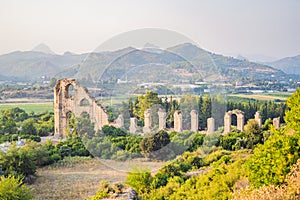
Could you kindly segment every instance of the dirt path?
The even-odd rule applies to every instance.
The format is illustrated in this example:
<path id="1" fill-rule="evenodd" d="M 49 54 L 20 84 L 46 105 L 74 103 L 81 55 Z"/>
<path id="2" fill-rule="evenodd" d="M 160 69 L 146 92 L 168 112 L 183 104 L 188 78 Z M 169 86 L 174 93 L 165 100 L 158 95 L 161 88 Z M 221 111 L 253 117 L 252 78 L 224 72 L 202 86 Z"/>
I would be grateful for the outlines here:
<path id="1" fill-rule="evenodd" d="M 110 182 L 125 182 L 127 174 L 126 173 L 131 167 L 136 166 L 144 166 L 154 170 L 158 168 L 165 163 L 154 162 L 132 161 L 120 162 L 112 161 L 102 162 L 96 159 L 92 159 L 87 161 L 80 163 L 68 166 L 57 166 L 59 167 L 52 166 L 39 169 L 37 173 L 38 177 L 34 184 L 31 186 L 34 191 L 34 200 L 61 199 L 69 200 L 81 199 L 85 199 L 95 195 L 99 185 L 99 181 L 106 180 Z"/>

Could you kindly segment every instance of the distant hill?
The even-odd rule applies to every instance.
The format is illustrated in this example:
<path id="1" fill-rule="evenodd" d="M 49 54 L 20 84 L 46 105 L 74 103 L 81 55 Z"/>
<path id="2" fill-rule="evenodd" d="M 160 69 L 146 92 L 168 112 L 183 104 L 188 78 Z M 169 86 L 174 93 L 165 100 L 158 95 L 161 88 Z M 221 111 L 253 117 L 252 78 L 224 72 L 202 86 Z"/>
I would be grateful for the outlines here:
<path id="1" fill-rule="evenodd" d="M 7 78 L 31 81 L 40 79 L 41 76 L 53 77 L 59 72 L 66 69 L 71 67 L 79 63 L 83 60 L 84 55 L 57 55 L 51 54 L 35 51 L 26 51 L 22 52 L 18 51 L 14 52 L 0 56 L 0 75 Z"/>
<path id="2" fill-rule="evenodd" d="M 38 45 L 31 50 L 31 51 L 40 52 L 47 54 L 54 54 L 52 55 L 56 54 L 50 49 L 50 47 L 43 43 L 42 43 Z"/>
<path id="3" fill-rule="evenodd" d="M 115 51 L 99 52 L 100 53 L 75 54 L 67 52 L 62 55 L 52 54 L 50 49 L 43 45 L 38 48 L 34 48 L 34 51 L 14 52 L 0 56 L 0 77 L 11 78 L 13 77 L 25 80 L 37 80 L 42 76 L 55 77 L 60 78 L 67 77 L 65 78 L 73 77 L 81 80 L 96 81 L 100 79 L 109 79 L 111 80 L 124 79 L 124 75 L 132 75 L 132 78 L 143 78 L 144 82 L 153 80 L 162 81 L 173 77 L 174 83 L 187 82 L 185 81 L 193 82 L 198 80 L 213 81 L 235 80 L 244 76 L 248 77 L 263 78 L 274 76 L 281 76 L 285 74 L 281 71 L 273 68 L 269 66 L 225 56 L 212 53 L 189 43 L 185 43 L 163 50 L 156 50 L 154 45 L 146 45 L 147 48 L 141 49 L 137 49 L 129 47 Z"/>
<path id="4" fill-rule="evenodd" d="M 283 71 L 288 74 L 296 74 L 300 75 L 300 55 L 297 56 L 284 58 L 276 61 L 274 62 L 266 63 L 269 65 L 275 68 Z"/>
<path id="5" fill-rule="evenodd" d="M 264 78 L 272 76 L 281 76 L 285 73 L 279 70 L 266 65 L 250 62 L 247 60 L 241 60 L 230 57 L 225 56 L 212 53 L 198 47 L 194 45 L 187 43 L 170 48 L 169 50 L 174 52 L 190 60 L 201 68 L 202 68 L 204 72 L 208 73 L 218 74 L 226 80 L 233 79 L 240 77 L 247 77 Z"/>

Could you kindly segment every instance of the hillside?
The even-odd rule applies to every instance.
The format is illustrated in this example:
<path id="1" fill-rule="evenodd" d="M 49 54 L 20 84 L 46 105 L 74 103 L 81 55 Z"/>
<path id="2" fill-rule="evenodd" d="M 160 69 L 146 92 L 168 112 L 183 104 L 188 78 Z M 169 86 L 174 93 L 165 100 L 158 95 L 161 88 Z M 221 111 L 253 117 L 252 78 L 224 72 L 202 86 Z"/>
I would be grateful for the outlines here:
<path id="1" fill-rule="evenodd" d="M 43 43 L 42 43 L 38 45 L 32 49 L 32 51 L 45 53 L 46 54 L 55 54 L 50 48 L 50 47 Z"/>
<path id="2" fill-rule="evenodd" d="M 276 62 L 267 63 L 267 64 L 288 74 L 296 74 L 300 75 L 300 55 L 292 57 L 288 57 L 275 61 Z"/>
<path id="3" fill-rule="evenodd" d="M 224 81 L 229 80 L 234 80 L 243 76 L 261 78 L 267 78 L 272 75 L 279 76 L 284 76 L 283 72 L 266 65 L 256 63 L 215 54 L 207 51 L 189 43 L 186 43 L 163 50 L 153 50 L 153 48 L 135 49 L 131 47 L 126 48 L 115 51 L 84 54 L 77 55 L 68 52 L 62 55 L 51 54 L 52 51 L 46 46 L 41 46 L 35 49 L 36 51 L 14 52 L 0 56 L 0 78 L 5 79 L 12 79 L 13 77 L 24 80 L 38 80 L 42 76 L 62 78 L 74 77 L 83 80 L 96 81 L 104 78 L 115 79 L 121 79 L 128 70 L 132 72 L 132 79 L 136 76 L 150 79 L 143 81 L 155 81 L 151 78 L 156 77 L 159 81 L 168 80 L 172 77 L 176 82 L 201 80 L 212 81 L 220 80 Z"/>
<path id="4" fill-rule="evenodd" d="M 57 55 L 35 51 L 26 51 L 22 52 L 18 51 L 14 52 L 0 56 L 0 78 L 4 75 L 6 80 L 8 79 L 12 80 L 14 77 L 20 80 L 24 80 L 28 81 L 40 79 L 41 76 L 45 76 L 52 77 L 56 75 L 59 72 L 81 62 L 84 56 L 85 55 L 73 55 L 69 54 L 63 55 Z"/>

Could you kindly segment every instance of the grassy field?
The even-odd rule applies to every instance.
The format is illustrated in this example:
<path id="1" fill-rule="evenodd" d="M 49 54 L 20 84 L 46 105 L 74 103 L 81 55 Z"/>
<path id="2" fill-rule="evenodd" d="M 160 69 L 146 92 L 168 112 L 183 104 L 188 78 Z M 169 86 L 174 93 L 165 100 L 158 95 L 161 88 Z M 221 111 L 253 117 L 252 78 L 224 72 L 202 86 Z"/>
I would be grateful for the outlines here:
<path id="1" fill-rule="evenodd" d="M 0 104 L 0 110 L 3 110 L 18 107 L 26 111 L 27 113 L 32 112 L 37 113 L 41 113 L 46 111 L 53 112 L 53 103 L 8 103 L 6 104 Z"/>
<path id="2" fill-rule="evenodd" d="M 44 200 L 57 199 L 72 200 L 89 198 L 96 194 L 100 181 L 108 181 L 112 183 L 117 182 L 124 182 L 126 179 L 127 171 L 134 166 L 145 166 L 153 170 L 157 169 L 164 163 L 160 162 L 147 162 L 138 160 L 121 162 L 113 161 L 106 161 L 104 162 L 96 159 L 84 158 L 76 158 L 61 164 L 56 164 L 46 167 L 38 169 L 37 175 L 38 177 L 35 182 L 31 186 L 34 192 L 34 200 Z"/>
<path id="3" fill-rule="evenodd" d="M 228 96 L 232 97 L 236 97 L 244 99 L 250 99 L 263 100 L 267 100 L 267 101 L 271 100 L 271 101 L 275 100 L 279 100 L 284 101 L 290 96 L 292 95 L 290 94 L 232 94 Z"/>

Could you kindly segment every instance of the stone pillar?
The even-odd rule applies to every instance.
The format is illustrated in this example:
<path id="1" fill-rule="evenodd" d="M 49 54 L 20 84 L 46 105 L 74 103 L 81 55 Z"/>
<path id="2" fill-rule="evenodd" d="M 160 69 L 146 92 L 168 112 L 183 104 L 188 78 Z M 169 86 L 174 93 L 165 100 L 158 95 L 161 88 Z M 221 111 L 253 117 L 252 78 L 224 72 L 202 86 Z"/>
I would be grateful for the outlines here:
<path id="1" fill-rule="evenodd" d="M 131 134 L 135 134 L 137 131 L 138 126 L 137 125 L 137 118 L 136 117 L 132 117 L 131 119 L 130 117 L 130 124 L 129 131 Z"/>
<path id="2" fill-rule="evenodd" d="M 120 114 L 116 120 L 115 121 L 115 127 L 118 128 L 124 128 L 124 120 L 123 115 Z"/>
<path id="3" fill-rule="evenodd" d="M 259 125 L 259 127 L 262 127 L 262 119 L 259 111 L 258 110 L 255 114 L 255 120 Z"/>
<path id="4" fill-rule="evenodd" d="M 207 121 L 207 134 L 213 134 L 215 130 L 215 123 L 214 118 L 208 118 Z"/>
<path id="5" fill-rule="evenodd" d="M 144 122 L 143 133 L 147 133 L 151 132 L 151 111 L 152 110 L 148 109 L 144 112 Z"/>
<path id="6" fill-rule="evenodd" d="M 166 112 L 162 109 L 161 108 L 158 110 L 159 122 L 159 130 L 167 129 L 166 128 Z"/>
<path id="7" fill-rule="evenodd" d="M 191 131 L 196 132 L 197 132 L 199 127 L 198 124 L 198 112 L 196 110 L 192 110 L 190 113 L 191 117 Z"/>
<path id="8" fill-rule="evenodd" d="M 232 120 L 231 117 L 231 113 L 227 112 L 226 111 L 224 118 L 224 134 L 226 134 L 230 132 L 231 130 L 231 124 Z"/>
<path id="9" fill-rule="evenodd" d="M 183 128 L 182 130 L 182 114 L 180 110 L 176 110 L 178 111 L 175 111 L 174 116 L 174 131 L 178 132 L 182 132 Z"/>
<path id="10" fill-rule="evenodd" d="M 238 114 L 237 115 L 237 129 L 243 132 L 244 130 L 244 115 L 240 113 Z"/>
<path id="11" fill-rule="evenodd" d="M 273 125 L 276 129 L 280 128 L 280 117 L 276 118 L 273 118 Z"/>

